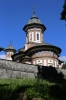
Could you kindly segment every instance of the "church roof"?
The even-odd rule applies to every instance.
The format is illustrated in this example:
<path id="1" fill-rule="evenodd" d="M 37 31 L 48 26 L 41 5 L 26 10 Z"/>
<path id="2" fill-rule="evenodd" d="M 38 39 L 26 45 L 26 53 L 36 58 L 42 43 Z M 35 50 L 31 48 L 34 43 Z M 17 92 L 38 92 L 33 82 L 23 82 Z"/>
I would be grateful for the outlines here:
<path id="1" fill-rule="evenodd" d="M 42 24 L 39 18 L 37 18 L 35 13 L 33 13 L 32 19 L 31 17 L 27 24 L 37 23 L 38 24 Z"/>
<path id="2" fill-rule="evenodd" d="M 33 16 L 29 19 L 28 23 L 24 26 L 23 30 L 25 31 L 29 28 L 36 27 L 41 27 L 43 31 L 47 29 L 46 28 L 42 23 L 38 17 L 37 18 L 35 12 L 33 12 Z M 35 26 L 34 27 L 34 25 L 35 25 Z"/>
<path id="3" fill-rule="evenodd" d="M 13 45 L 12 47 L 12 42 L 10 42 L 10 45 L 6 48 L 9 49 L 14 49 Z"/>
<path id="4" fill-rule="evenodd" d="M 51 44 L 47 43 L 43 41 L 43 42 L 40 43 L 30 42 L 30 44 L 36 44 L 37 46 L 42 45 L 47 45 L 54 46 Z"/>
<path id="5" fill-rule="evenodd" d="M 25 58 L 30 59 L 32 57 L 28 56 L 24 56 L 26 57 L 22 57 Z"/>
<path id="6" fill-rule="evenodd" d="M 56 53 L 60 54 L 62 50 L 58 47 L 48 43 L 44 42 L 40 43 L 36 43 L 32 42 L 32 44 L 36 44 L 36 45 L 30 48 L 25 52 L 30 53 L 29 51 L 33 51 L 32 52 L 39 50 L 38 51 L 42 49 L 43 50 L 48 50 L 53 51 L 51 50 L 58 52 Z"/>
<path id="7" fill-rule="evenodd" d="M 33 15 L 29 20 L 27 24 L 37 23 L 38 24 L 42 24 L 42 23 L 39 18 L 36 17 L 36 11 L 34 10 L 36 10 L 34 6 L 33 8 Z"/>
<path id="8" fill-rule="evenodd" d="M 12 50 L 16 51 L 12 45 L 12 42 L 10 40 L 10 44 L 5 50 L 5 51 L 10 50 Z"/>
<path id="9" fill-rule="evenodd" d="M 47 45 L 54 46 L 50 44 L 45 42 L 41 42 L 43 43 L 36 43 L 36 45 Z"/>
<path id="10" fill-rule="evenodd" d="M 18 52 L 25 52 L 25 47 L 18 49 Z"/>

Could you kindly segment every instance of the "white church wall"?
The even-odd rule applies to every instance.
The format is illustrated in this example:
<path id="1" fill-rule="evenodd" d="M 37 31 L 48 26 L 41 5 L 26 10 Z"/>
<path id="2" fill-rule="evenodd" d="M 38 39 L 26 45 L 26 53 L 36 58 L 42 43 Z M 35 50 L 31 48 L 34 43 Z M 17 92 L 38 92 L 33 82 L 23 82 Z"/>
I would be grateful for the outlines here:
<path id="1" fill-rule="evenodd" d="M 44 59 L 44 66 L 47 66 L 47 61 L 48 60 Z"/>
<path id="2" fill-rule="evenodd" d="M 12 60 L 11 55 L 15 54 L 12 52 L 7 52 L 6 55 L 6 60 Z"/>

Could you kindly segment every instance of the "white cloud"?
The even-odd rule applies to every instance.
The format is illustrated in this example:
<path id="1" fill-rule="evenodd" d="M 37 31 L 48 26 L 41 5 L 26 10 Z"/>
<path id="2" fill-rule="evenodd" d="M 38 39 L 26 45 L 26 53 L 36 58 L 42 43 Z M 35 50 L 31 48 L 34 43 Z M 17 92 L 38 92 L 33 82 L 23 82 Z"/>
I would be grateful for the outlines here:
<path id="1" fill-rule="evenodd" d="M 1 54 L 0 57 L 0 59 L 5 59 L 6 56 L 3 54 Z"/>
<path id="2" fill-rule="evenodd" d="M 66 56 L 60 56 L 59 59 L 66 62 Z"/>

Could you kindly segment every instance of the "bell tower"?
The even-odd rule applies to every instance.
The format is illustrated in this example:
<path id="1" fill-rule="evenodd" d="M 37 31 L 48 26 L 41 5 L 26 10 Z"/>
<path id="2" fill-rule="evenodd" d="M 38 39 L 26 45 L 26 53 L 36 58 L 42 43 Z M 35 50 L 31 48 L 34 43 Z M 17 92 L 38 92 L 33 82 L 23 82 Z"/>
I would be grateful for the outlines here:
<path id="1" fill-rule="evenodd" d="M 10 40 L 10 45 L 3 51 L 5 51 L 6 59 L 7 60 L 12 60 L 11 56 L 14 54 L 15 54 L 16 51 L 12 45 L 12 42 Z"/>
<path id="2" fill-rule="evenodd" d="M 26 44 L 29 43 L 27 44 L 34 43 L 42 43 L 43 41 L 43 33 L 46 29 L 46 28 L 42 23 L 38 17 L 36 17 L 35 7 L 34 9 L 33 7 L 33 15 L 29 20 L 27 24 L 25 25 L 23 29 L 26 33 Z"/>

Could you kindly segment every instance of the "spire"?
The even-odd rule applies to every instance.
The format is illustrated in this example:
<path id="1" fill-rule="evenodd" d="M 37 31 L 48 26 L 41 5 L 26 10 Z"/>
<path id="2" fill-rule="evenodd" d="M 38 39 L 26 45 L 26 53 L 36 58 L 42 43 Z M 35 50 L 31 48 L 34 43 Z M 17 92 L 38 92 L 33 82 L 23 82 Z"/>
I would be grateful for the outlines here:
<path id="1" fill-rule="evenodd" d="M 4 50 L 5 52 L 9 51 L 10 52 L 11 51 L 16 52 L 16 51 L 12 45 L 12 41 L 10 39 L 10 43 L 8 47 Z"/>
<path id="2" fill-rule="evenodd" d="M 10 39 L 10 46 L 12 46 L 12 41 Z"/>
<path id="3" fill-rule="evenodd" d="M 12 45 L 12 41 L 10 39 L 10 43 L 7 49 L 14 49 L 14 47 Z"/>
<path id="4" fill-rule="evenodd" d="M 33 5 L 33 17 L 36 17 L 36 9 Z"/>

